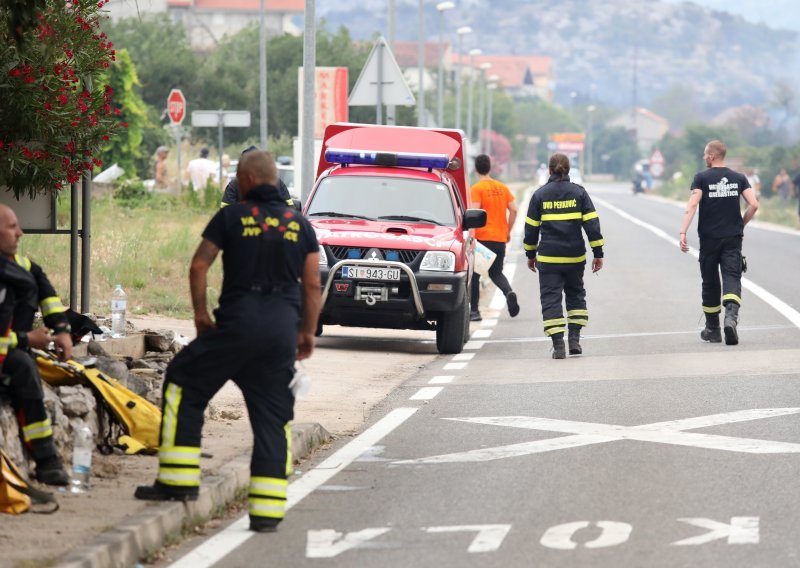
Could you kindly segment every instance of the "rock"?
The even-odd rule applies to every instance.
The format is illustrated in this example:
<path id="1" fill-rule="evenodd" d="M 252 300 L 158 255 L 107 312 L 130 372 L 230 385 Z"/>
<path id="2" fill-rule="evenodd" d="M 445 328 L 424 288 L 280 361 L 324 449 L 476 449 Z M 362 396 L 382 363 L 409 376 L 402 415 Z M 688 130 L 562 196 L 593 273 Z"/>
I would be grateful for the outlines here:
<path id="1" fill-rule="evenodd" d="M 87 348 L 88 353 L 93 356 L 100 356 L 107 357 L 109 356 L 101 344 L 95 341 L 89 341 Z"/>
<path id="2" fill-rule="evenodd" d="M 224 420 L 237 420 L 242 418 L 242 413 L 238 411 L 224 410 L 220 412 L 220 418 Z"/>
<path id="3" fill-rule="evenodd" d="M 57 392 L 62 404 L 63 412 L 67 417 L 74 418 L 78 417 L 85 418 L 96 405 L 96 401 L 90 389 L 80 386 L 65 386 L 57 389 Z"/>
<path id="4" fill-rule="evenodd" d="M 140 396 L 143 396 L 149 391 L 149 383 L 137 373 L 129 373 L 125 381 L 121 383 L 131 391 Z"/>
<path id="5" fill-rule="evenodd" d="M 112 378 L 116 379 L 124 384 L 128 376 L 128 369 L 125 363 L 112 357 L 104 356 L 97 356 L 96 366 L 98 370 Z"/>
<path id="6" fill-rule="evenodd" d="M 175 338 L 175 334 L 172 330 L 154 331 L 150 331 L 148 330 L 145 335 L 145 348 L 148 350 L 164 353 L 165 352 L 169 352 Z"/>
<path id="7" fill-rule="evenodd" d="M 139 369 L 152 370 L 158 370 L 157 363 L 142 359 L 134 359 L 127 365 L 129 370 Z"/>

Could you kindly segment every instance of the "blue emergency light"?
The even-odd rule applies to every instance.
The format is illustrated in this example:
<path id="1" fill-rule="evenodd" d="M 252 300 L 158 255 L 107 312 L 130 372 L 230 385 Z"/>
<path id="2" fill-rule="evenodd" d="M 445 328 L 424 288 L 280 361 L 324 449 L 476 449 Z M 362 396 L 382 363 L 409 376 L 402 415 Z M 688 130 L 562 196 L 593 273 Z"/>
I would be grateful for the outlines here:
<path id="1" fill-rule="evenodd" d="M 410 167 L 427 168 L 435 168 L 442 169 L 447 168 L 450 161 L 449 157 L 445 154 L 410 153 L 402 152 L 377 152 L 342 149 L 327 149 L 325 153 L 325 160 L 329 163 L 347 165 L 353 164 L 364 165 Z"/>

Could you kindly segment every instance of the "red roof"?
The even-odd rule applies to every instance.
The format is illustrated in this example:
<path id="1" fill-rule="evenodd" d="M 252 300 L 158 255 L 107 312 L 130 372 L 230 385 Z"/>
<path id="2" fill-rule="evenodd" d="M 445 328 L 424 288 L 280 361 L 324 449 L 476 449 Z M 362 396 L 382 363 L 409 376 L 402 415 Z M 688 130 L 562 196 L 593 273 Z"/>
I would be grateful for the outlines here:
<path id="1" fill-rule="evenodd" d="M 168 0 L 169 7 L 188 7 L 201 10 L 218 11 L 251 11 L 258 12 L 260 9 L 260 0 Z M 265 10 L 271 12 L 292 12 L 303 13 L 305 5 L 304 0 L 267 0 L 265 3 Z"/>
<path id="2" fill-rule="evenodd" d="M 497 74 L 501 86 L 505 88 L 519 88 L 524 86 L 526 77 L 529 72 L 532 77 L 550 76 L 553 72 L 552 58 L 548 56 L 524 55 L 480 55 L 474 57 L 475 68 L 484 63 L 490 63 L 491 67 L 485 71 L 486 78 Z M 463 56 L 462 61 L 465 66 L 470 64 L 470 56 Z"/>
<path id="3" fill-rule="evenodd" d="M 418 67 L 418 42 L 414 41 L 396 41 L 393 53 L 398 64 L 402 68 Z M 426 42 L 424 45 L 424 67 L 434 67 L 438 65 L 439 59 L 438 42 Z M 449 42 L 443 45 L 443 53 L 446 58 L 450 46 Z"/>

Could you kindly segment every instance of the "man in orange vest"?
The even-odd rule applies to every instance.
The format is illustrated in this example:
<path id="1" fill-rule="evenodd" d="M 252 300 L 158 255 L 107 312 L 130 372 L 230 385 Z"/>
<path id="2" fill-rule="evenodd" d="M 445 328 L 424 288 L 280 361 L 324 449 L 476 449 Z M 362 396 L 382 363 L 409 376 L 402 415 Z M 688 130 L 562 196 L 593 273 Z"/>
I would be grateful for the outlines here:
<path id="1" fill-rule="evenodd" d="M 492 281 L 505 296 L 510 317 L 514 317 L 520 312 L 517 297 L 503 272 L 503 265 L 507 243 L 510 239 L 510 233 L 517 215 L 517 208 L 513 195 L 505 184 L 493 179 L 490 175 L 491 163 L 489 156 L 482 154 L 475 158 L 475 167 L 480 179 L 471 189 L 472 208 L 485 209 L 487 216 L 487 221 L 485 226 L 476 230 L 475 236 L 480 243 L 496 254 L 494 261 L 487 273 Z M 478 321 L 482 319 L 479 309 L 480 293 L 480 275 L 474 272 L 471 289 L 471 321 Z"/>

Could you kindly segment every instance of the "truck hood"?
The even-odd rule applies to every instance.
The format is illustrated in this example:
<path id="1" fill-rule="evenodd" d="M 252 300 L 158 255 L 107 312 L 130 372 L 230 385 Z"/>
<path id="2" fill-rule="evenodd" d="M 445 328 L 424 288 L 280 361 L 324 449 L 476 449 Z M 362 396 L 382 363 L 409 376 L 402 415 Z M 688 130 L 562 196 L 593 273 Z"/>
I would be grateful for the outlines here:
<path id="1" fill-rule="evenodd" d="M 312 219 L 311 222 L 320 243 L 335 246 L 347 246 L 412 249 L 417 250 L 449 250 L 458 236 L 459 228 L 425 224 L 401 223 L 394 221 L 375 221 L 336 219 Z"/>

